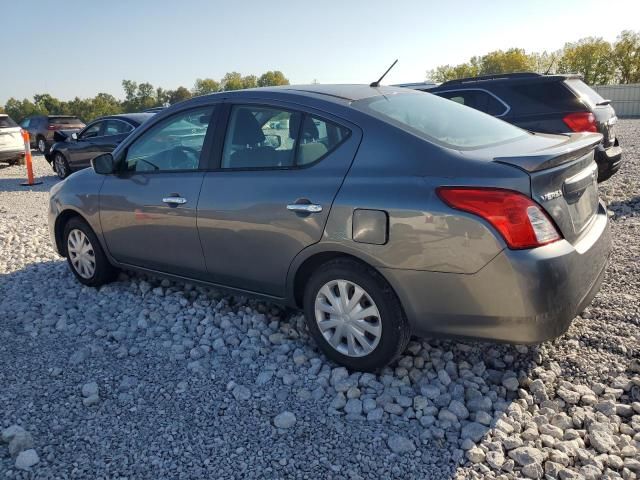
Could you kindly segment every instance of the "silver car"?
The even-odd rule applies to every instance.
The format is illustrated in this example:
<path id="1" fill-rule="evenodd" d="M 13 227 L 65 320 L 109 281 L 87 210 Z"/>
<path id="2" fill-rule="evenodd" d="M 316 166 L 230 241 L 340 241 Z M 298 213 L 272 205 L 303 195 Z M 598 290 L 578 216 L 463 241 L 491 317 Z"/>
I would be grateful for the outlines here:
<path id="1" fill-rule="evenodd" d="M 85 285 L 98 286 L 114 279 L 118 269 L 137 270 L 249 294 L 303 309 L 310 331 L 323 352 L 335 361 L 355 370 L 372 370 L 384 366 L 404 350 L 411 335 L 444 335 L 523 343 L 540 342 L 562 334 L 598 291 L 611 249 L 607 213 L 598 196 L 594 150 L 602 136 L 588 133 L 557 135 L 533 134 L 475 110 L 429 94 L 390 87 L 312 85 L 246 90 L 199 97 L 163 110 L 123 141 L 113 153 L 93 158 L 93 168 L 78 172 L 52 188 L 50 198 L 50 232 L 57 251 L 66 258 L 74 275 Z"/>

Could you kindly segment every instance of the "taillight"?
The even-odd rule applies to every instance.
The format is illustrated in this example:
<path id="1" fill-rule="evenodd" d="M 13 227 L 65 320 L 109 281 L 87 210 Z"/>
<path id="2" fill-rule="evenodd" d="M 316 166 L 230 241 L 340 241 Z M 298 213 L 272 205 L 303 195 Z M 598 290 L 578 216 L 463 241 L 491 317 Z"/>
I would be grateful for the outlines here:
<path id="1" fill-rule="evenodd" d="M 598 132 L 596 121 L 594 114 L 590 112 L 577 112 L 566 115 L 563 119 L 564 123 L 574 132 Z"/>
<path id="2" fill-rule="evenodd" d="M 503 237 L 509 248 L 514 249 L 520 249 L 533 248 L 554 242 L 562 238 L 554 224 L 541 207 L 528 197 L 518 192 L 504 189 L 492 188 L 457 187 L 440 187 L 436 190 L 440 199 L 450 207 L 480 216 L 492 225 Z"/>

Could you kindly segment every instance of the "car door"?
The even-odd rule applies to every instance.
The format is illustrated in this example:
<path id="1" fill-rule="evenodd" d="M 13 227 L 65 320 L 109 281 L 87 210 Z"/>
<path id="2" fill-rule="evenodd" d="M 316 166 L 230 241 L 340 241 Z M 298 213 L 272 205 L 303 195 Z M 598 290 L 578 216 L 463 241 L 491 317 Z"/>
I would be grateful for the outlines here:
<path id="1" fill-rule="evenodd" d="M 67 159 L 70 166 L 74 170 L 90 166 L 90 160 L 100 153 L 97 147 L 101 140 L 106 122 L 105 120 L 99 120 L 88 125 L 76 135 L 76 140 L 71 142 L 68 147 Z"/>
<path id="2" fill-rule="evenodd" d="M 361 136 L 357 127 L 319 114 L 303 112 L 283 104 L 231 104 L 226 106 L 227 125 L 218 168 L 205 174 L 198 207 L 198 225 L 208 271 L 212 281 L 233 287 L 279 297 L 284 296 L 286 276 L 290 265 L 295 256 L 306 247 L 320 240 L 334 199 L 355 155 Z"/>
<path id="3" fill-rule="evenodd" d="M 100 219 L 106 244 L 111 255 L 120 263 L 178 275 L 199 278 L 206 276 L 206 268 L 196 224 L 196 208 L 204 174 L 203 166 L 209 150 L 209 138 L 213 129 L 213 105 L 182 110 L 158 122 L 151 123 L 127 145 L 125 149 L 117 154 L 118 173 L 106 177 L 100 193 Z"/>

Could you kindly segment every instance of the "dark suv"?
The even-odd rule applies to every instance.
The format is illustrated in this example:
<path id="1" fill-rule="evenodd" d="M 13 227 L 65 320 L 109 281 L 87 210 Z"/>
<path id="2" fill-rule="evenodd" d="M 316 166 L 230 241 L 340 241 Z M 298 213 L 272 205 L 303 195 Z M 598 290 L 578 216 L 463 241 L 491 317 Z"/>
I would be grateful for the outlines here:
<path id="1" fill-rule="evenodd" d="M 63 130 L 68 131 L 78 131 L 86 126 L 83 122 L 75 116 L 55 115 L 39 115 L 25 118 L 20 125 L 23 129 L 29 131 L 31 146 L 37 148 L 42 154 L 46 153 L 54 142 L 53 136 L 55 131 Z"/>
<path id="2" fill-rule="evenodd" d="M 426 91 L 488 113 L 529 131 L 546 133 L 585 132 L 600 132 L 604 137 L 596 152 L 599 182 L 607 180 L 620 168 L 622 152 L 615 134 L 616 114 L 609 101 L 604 99 L 581 80 L 580 75 L 543 75 L 535 73 L 514 73 L 501 75 L 473 77 L 445 82 L 435 87 L 424 86 L 400 85 L 410 88 Z"/>

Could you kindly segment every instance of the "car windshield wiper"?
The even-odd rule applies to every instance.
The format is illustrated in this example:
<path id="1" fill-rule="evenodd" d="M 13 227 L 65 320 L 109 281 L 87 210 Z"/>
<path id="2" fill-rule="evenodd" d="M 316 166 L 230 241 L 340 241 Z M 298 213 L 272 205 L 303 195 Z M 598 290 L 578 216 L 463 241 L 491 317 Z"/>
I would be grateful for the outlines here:
<path id="1" fill-rule="evenodd" d="M 611 100 L 609 99 L 603 99 L 603 100 L 597 103 L 596 102 L 596 106 L 605 106 L 610 104 L 611 102 Z"/>

